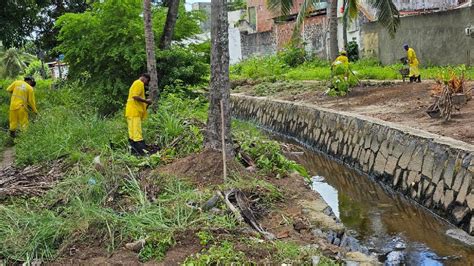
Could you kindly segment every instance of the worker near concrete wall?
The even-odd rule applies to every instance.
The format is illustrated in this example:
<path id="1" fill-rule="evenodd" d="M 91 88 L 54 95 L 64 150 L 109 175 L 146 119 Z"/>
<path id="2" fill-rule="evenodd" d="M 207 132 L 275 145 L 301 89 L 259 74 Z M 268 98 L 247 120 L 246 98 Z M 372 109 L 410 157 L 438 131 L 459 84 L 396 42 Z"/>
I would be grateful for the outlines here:
<path id="1" fill-rule="evenodd" d="M 144 73 L 140 77 L 140 78 L 133 82 L 129 90 L 129 93 L 126 105 L 125 115 L 127 119 L 129 140 L 131 147 L 132 154 L 137 155 L 145 155 L 146 150 L 146 146 L 142 134 L 142 122 L 147 116 L 147 109 L 148 105 L 151 105 L 152 101 L 145 98 L 145 85 L 148 85 L 150 78 L 149 74 Z"/>
<path id="2" fill-rule="evenodd" d="M 23 81 L 19 80 L 12 83 L 6 90 L 11 94 L 11 98 L 9 112 L 9 125 L 10 135 L 15 138 L 17 129 L 24 131 L 28 126 L 29 121 L 28 118 L 28 107 L 31 107 L 32 112 L 37 113 L 37 110 L 35 101 L 35 97 L 33 88 L 36 84 L 34 78 L 30 77 L 25 77 Z"/>
<path id="3" fill-rule="evenodd" d="M 349 60 L 347 56 L 347 52 L 344 50 L 342 50 L 339 55 L 332 64 L 332 69 L 335 65 L 339 64 L 343 64 L 344 67 L 348 68 L 349 64 Z"/>
<path id="4" fill-rule="evenodd" d="M 407 58 L 409 66 L 409 74 L 410 82 L 415 82 L 413 81 L 421 82 L 421 77 L 419 69 L 419 62 L 417 58 L 416 54 L 413 48 L 410 48 L 408 44 L 404 44 L 404 46 L 403 46 L 407 53 Z"/>

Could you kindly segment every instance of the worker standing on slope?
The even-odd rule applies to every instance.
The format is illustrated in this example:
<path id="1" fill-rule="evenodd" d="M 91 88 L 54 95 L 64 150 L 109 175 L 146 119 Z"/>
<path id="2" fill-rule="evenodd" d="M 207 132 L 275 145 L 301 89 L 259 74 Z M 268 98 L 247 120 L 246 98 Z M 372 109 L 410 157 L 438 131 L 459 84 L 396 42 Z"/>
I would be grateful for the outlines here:
<path id="1" fill-rule="evenodd" d="M 133 82 L 129 90 L 128 101 L 127 99 L 125 115 L 127 119 L 129 140 L 132 149 L 131 150 L 132 154 L 137 155 L 145 155 L 146 150 L 146 146 L 142 134 L 142 122 L 147 116 L 147 106 L 152 104 L 151 100 L 145 98 L 145 85 L 148 85 L 150 78 L 149 74 L 144 73 L 140 77 L 140 78 Z"/>
<path id="2" fill-rule="evenodd" d="M 33 88 L 36 84 L 35 80 L 31 77 L 25 77 L 23 81 L 19 80 L 14 82 L 6 89 L 11 95 L 11 99 L 9 111 L 9 130 L 12 137 L 16 137 L 16 131 L 19 129 L 23 131 L 27 129 L 29 121 L 28 118 L 28 106 L 30 107 L 32 112 L 37 113 L 34 91 Z"/>
<path id="3" fill-rule="evenodd" d="M 407 52 L 407 59 L 409 66 L 409 74 L 410 82 L 421 82 L 421 77 L 419 69 L 419 62 L 415 53 L 414 49 L 409 47 L 408 44 L 404 44 L 404 48 Z"/>

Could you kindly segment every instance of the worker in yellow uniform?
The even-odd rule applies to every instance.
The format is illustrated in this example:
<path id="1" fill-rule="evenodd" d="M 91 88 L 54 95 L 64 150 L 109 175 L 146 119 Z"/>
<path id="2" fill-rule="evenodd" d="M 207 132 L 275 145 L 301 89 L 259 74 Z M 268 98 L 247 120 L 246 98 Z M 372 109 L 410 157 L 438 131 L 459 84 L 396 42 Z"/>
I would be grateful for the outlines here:
<path id="1" fill-rule="evenodd" d="M 347 52 L 344 50 L 342 50 L 339 55 L 332 64 L 332 68 L 333 67 L 338 64 L 343 64 L 347 69 L 349 66 L 349 60 L 347 56 Z"/>
<path id="2" fill-rule="evenodd" d="M 146 146 L 142 134 L 142 121 L 146 118 L 147 114 L 147 106 L 152 104 L 151 100 L 145 98 L 145 85 L 148 85 L 150 78 L 149 74 L 144 73 L 140 77 L 140 78 L 133 82 L 129 90 L 129 94 L 127 99 L 125 115 L 127 119 L 129 140 L 131 147 L 132 154 L 137 155 L 145 155 L 146 150 Z"/>
<path id="3" fill-rule="evenodd" d="M 344 73 L 343 73 L 345 78 L 347 79 L 349 75 L 349 60 L 347 56 L 347 52 L 344 50 L 343 49 L 340 53 L 340 54 L 334 61 L 331 65 L 331 71 L 333 76 L 336 75 L 343 74 L 341 73 L 334 73 L 336 72 L 340 72 L 341 70 L 341 68 L 335 68 L 342 64 Z"/>
<path id="4" fill-rule="evenodd" d="M 35 102 L 35 97 L 33 88 L 36 84 L 35 80 L 31 77 L 25 77 L 23 81 L 19 80 L 12 83 L 7 89 L 8 92 L 11 93 L 11 98 L 9 112 L 9 125 L 10 135 L 15 138 L 17 129 L 24 131 L 28 126 L 29 121 L 28 118 L 28 106 L 32 112 L 37 113 L 36 103 Z"/>
<path id="5" fill-rule="evenodd" d="M 404 44 L 404 46 L 403 46 L 407 53 L 407 59 L 409 66 L 409 74 L 410 82 L 421 82 L 421 77 L 419 69 L 419 61 L 413 48 L 410 48 L 408 44 Z"/>

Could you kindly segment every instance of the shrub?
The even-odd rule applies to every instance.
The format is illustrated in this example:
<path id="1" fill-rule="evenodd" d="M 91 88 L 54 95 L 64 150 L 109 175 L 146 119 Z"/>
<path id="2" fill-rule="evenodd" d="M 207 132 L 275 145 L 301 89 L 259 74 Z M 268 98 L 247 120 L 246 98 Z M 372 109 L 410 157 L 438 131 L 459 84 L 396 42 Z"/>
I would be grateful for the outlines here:
<path id="1" fill-rule="evenodd" d="M 350 62 L 354 62 L 359 60 L 359 49 L 358 45 L 356 41 L 349 41 L 347 45 L 347 51 L 348 57 Z"/>
<path id="2" fill-rule="evenodd" d="M 166 86 L 173 86 L 178 80 L 183 87 L 191 85 L 199 84 L 205 81 L 205 77 L 209 74 L 209 66 L 202 55 L 195 53 L 190 49 L 178 47 L 175 46 L 171 49 L 161 51 L 157 51 L 156 55 L 157 59 L 157 69 L 159 77 L 159 87 L 163 88 Z"/>
<path id="3" fill-rule="evenodd" d="M 300 46 L 296 44 L 291 43 L 278 53 L 277 55 L 286 65 L 290 67 L 294 67 L 298 66 L 302 64 L 306 61 L 306 53 L 303 47 Z"/>

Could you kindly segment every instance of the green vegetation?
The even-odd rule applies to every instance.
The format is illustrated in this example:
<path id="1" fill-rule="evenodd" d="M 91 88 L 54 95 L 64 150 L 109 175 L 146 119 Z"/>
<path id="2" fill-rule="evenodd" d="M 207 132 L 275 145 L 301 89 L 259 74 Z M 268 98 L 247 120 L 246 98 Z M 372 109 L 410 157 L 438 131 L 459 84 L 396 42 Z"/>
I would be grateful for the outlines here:
<path id="1" fill-rule="evenodd" d="M 56 26 L 59 30 L 58 40 L 61 44 L 54 49 L 65 55 L 65 59 L 69 64 L 69 78 L 81 80 L 83 89 L 89 93 L 91 99 L 101 114 L 112 114 L 121 108 L 127 95 L 130 84 L 142 72 L 146 71 L 146 56 L 144 44 L 143 19 L 140 15 L 143 7 L 143 2 L 138 0 L 124 0 L 119 3 L 112 1 L 96 2 L 91 9 L 83 13 L 69 13 L 62 16 L 58 19 Z M 207 59 L 205 54 L 196 54 L 192 47 L 186 47 L 180 48 L 175 46 L 170 51 L 156 51 L 158 76 L 160 77 L 160 89 L 164 89 L 168 86 L 174 87 L 179 79 L 181 85 L 186 87 L 204 80 L 208 73 Z M 181 4 L 173 39 L 180 41 L 199 33 L 199 21 L 203 18 L 200 12 L 186 12 Z M 161 7 L 154 9 L 153 25 L 155 36 L 160 36 L 166 17 L 166 8 Z"/>
<path id="2" fill-rule="evenodd" d="M 173 175 L 164 175 L 152 170 L 173 160 L 201 150 L 203 139 L 202 130 L 207 114 L 207 102 L 201 95 L 194 96 L 190 89 L 164 92 L 161 97 L 157 112 L 150 114 L 143 127 L 148 143 L 161 148 L 158 153 L 149 157 L 139 158 L 130 155 L 127 147 L 126 126 L 122 112 L 105 117 L 98 115 L 98 109 L 81 85 L 80 81 L 62 83 L 59 89 L 51 89 L 51 81 L 39 81 L 36 92 L 40 115 L 31 123 L 27 132 L 15 139 L 16 165 L 46 164 L 62 157 L 70 167 L 63 178 L 43 195 L 32 197 L 12 197 L 3 199 L 0 208 L 0 257 L 8 263 L 31 262 L 36 259 L 43 261 L 55 260 L 73 245 L 86 245 L 111 252 L 133 241 L 143 239 L 147 242 L 138 254 L 141 261 L 160 261 L 165 257 L 167 250 L 176 245 L 179 235 L 195 234 L 203 248 L 201 252 L 188 258 L 185 264 L 198 265 L 204 263 L 259 262 L 238 247 L 238 243 L 245 243 L 249 250 L 260 249 L 277 252 L 267 259 L 273 262 L 279 262 L 302 259 L 306 251 L 295 244 L 287 246 L 284 242 L 266 243 L 261 248 L 258 242 L 250 242 L 234 234 L 223 237 L 215 229 L 233 232 L 242 226 L 231 214 L 221 211 L 217 213 L 203 212 L 189 205 L 200 204 L 211 198 L 215 191 L 213 186 L 197 189 L 195 185 Z M 233 126 L 235 137 L 244 152 L 248 153 L 264 175 L 282 178 L 295 170 L 306 176 L 305 170 L 297 164 L 285 158 L 277 142 L 271 141 L 249 123 L 235 122 Z M 250 195 L 259 195 L 261 205 L 269 209 L 285 198 L 279 188 L 265 180 L 241 176 L 237 173 L 231 173 L 229 182 L 217 187 L 222 190 L 238 188 Z M 92 161 L 98 154 L 103 168 L 97 168 Z M 6 107 L 9 97 L 3 89 L 0 94 Z M 7 87 L 10 81 L 0 81 L 0 86 Z M 2 124 L 6 127 L 6 117 L 2 117 Z"/>
<path id="3" fill-rule="evenodd" d="M 309 178 L 307 171 L 300 165 L 293 161 L 286 158 L 283 154 L 280 146 L 278 142 L 269 140 L 268 138 L 262 136 L 261 132 L 255 129 L 251 124 L 243 122 L 235 122 L 235 128 L 237 129 L 235 133 L 235 139 L 240 143 L 240 147 L 242 151 L 250 156 L 255 162 L 257 167 L 268 174 L 269 173 L 277 173 L 276 178 L 284 177 L 292 172 L 296 172 L 306 178 Z M 239 153 L 238 158 L 242 160 Z"/>
<path id="4" fill-rule="evenodd" d="M 284 62 L 281 56 L 269 56 L 265 57 L 256 57 L 244 61 L 231 67 L 231 79 L 252 79 L 268 81 L 283 80 L 319 80 L 324 81 L 329 80 L 331 75 L 330 64 L 326 61 L 322 61 L 318 59 L 308 60 L 301 64 L 293 67 Z M 400 64 L 382 66 L 376 59 L 362 59 L 354 63 L 350 63 L 350 67 L 358 79 L 364 79 L 389 80 L 402 79 L 398 71 L 403 66 Z M 444 67 L 431 66 L 427 67 L 422 66 L 421 75 L 423 79 L 433 79 L 437 77 L 440 72 L 444 70 Z M 466 68 L 466 79 L 474 80 L 474 67 Z"/>

